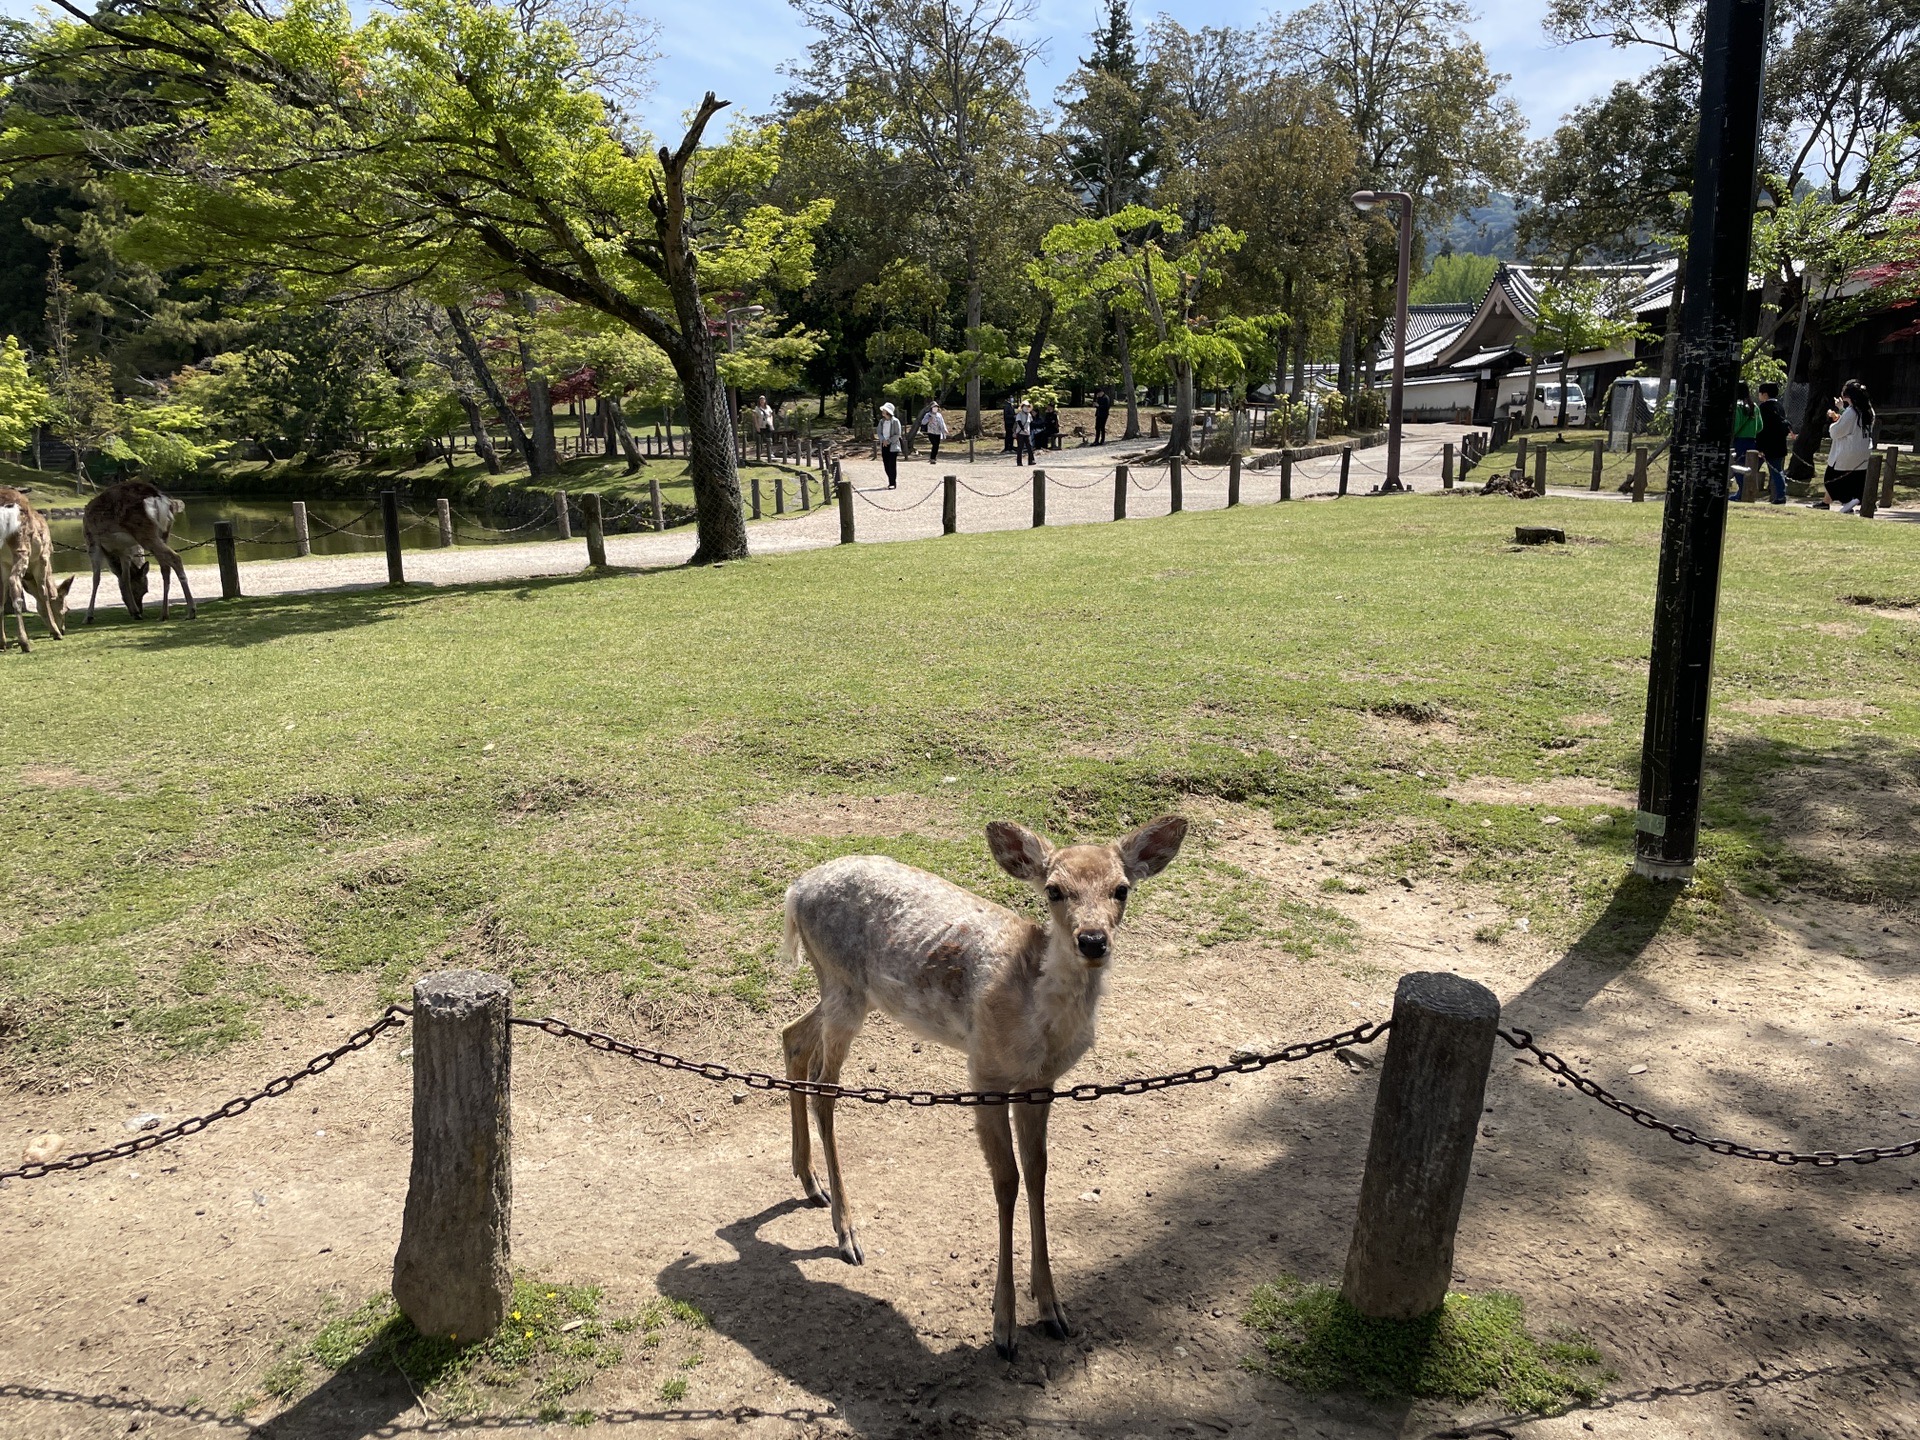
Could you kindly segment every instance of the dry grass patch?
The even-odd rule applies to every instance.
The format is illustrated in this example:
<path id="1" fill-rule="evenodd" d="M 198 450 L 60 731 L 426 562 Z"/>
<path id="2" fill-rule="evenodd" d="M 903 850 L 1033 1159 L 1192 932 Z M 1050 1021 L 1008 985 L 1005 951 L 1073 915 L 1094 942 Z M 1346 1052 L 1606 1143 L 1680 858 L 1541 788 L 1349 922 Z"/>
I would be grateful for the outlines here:
<path id="1" fill-rule="evenodd" d="M 913 835 L 941 839 L 960 839 L 974 830 L 954 806 L 928 797 L 900 793 L 865 796 L 830 796 L 795 794 L 748 808 L 741 813 L 755 828 L 794 838 L 903 837 Z"/>
<path id="2" fill-rule="evenodd" d="M 1787 717 L 1838 720 L 1855 720 L 1878 716 L 1884 713 L 1880 708 L 1862 701 L 1835 697 L 1813 699 L 1799 698 L 1756 698 L 1729 702 L 1719 708 L 1729 712 L 1760 717 Z"/>
<path id="3" fill-rule="evenodd" d="M 1569 807 L 1589 807 L 1632 808 L 1636 801 L 1633 795 L 1601 782 L 1581 777 L 1559 777 L 1524 782 L 1500 777 L 1468 777 L 1451 783 L 1440 794 L 1458 803 L 1500 805 L 1555 805 Z"/>

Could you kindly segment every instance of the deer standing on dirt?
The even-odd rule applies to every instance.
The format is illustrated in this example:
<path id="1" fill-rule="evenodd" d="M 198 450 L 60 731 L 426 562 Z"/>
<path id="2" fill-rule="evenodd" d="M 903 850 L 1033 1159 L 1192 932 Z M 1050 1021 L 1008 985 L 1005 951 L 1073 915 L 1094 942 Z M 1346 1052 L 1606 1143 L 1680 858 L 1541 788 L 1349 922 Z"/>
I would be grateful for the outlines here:
<path id="1" fill-rule="evenodd" d="M 73 576 L 56 586 L 53 581 L 53 544 L 47 519 L 32 506 L 26 494 L 12 487 L 0 486 L 0 653 L 6 649 L 5 619 L 10 610 L 15 618 L 21 652 L 31 652 L 25 621 L 25 595 L 29 591 L 35 596 L 42 619 L 53 638 L 63 638 L 67 594 L 73 582 Z"/>
<path id="2" fill-rule="evenodd" d="M 837 1082 L 850 1046 L 871 1010 L 879 1009 L 918 1035 L 966 1053 L 971 1087 L 994 1092 L 1049 1088 L 1091 1048 L 1112 957 L 1112 941 L 1132 885 L 1161 871 L 1181 849 L 1188 822 L 1168 815 L 1111 844 L 1061 847 L 1013 823 L 995 822 L 986 829 L 991 852 L 1003 871 L 1038 888 L 1048 907 L 1045 927 L 929 873 L 879 856 L 849 856 L 827 862 L 803 874 L 787 891 L 782 952 L 790 962 L 802 951 L 818 976 L 820 1002 L 782 1032 L 788 1078 Z M 999 1254 L 993 1329 L 996 1351 L 1011 1359 L 1017 1344 L 1012 1254 L 1014 1209 L 1022 1171 L 1026 1178 L 1032 1245 L 1032 1292 L 1049 1335 L 1064 1339 L 1073 1333 L 1053 1288 L 1045 1226 L 1048 1104 L 981 1105 L 974 1117 L 998 1202 Z M 843 1259 L 862 1264 L 835 1142 L 833 1098 L 812 1097 L 828 1178 L 824 1190 L 812 1172 L 805 1096 L 791 1096 L 793 1171 L 813 1204 L 828 1205 Z"/>
<path id="3" fill-rule="evenodd" d="M 177 576 L 190 620 L 197 612 L 179 555 L 168 545 L 172 523 L 185 507 L 182 501 L 168 496 L 147 481 L 129 480 L 111 485 L 92 498 L 83 511 L 83 529 L 92 564 L 93 584 L 85 623 L 93 622 L 103 560 L 111 564 L 128 612 L 136 619 L 144 618 L 149 554 L 160 561 L 163 578 L 162 619 L 170 615 L 170 577 Z"/>

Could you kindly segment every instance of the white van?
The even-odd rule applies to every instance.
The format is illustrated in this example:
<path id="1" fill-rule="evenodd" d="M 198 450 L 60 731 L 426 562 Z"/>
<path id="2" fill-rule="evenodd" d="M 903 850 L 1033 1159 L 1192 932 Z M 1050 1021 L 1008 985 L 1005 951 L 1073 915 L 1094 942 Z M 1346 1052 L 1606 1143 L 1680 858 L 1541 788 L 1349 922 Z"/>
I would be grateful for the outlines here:
<path id="1" fill-rule="evenodd" d="M 1537 385 L 1534 390 L 1531 424 L 1536 427 L 1560 425 L 1561 386 L 1557 383 Z M 1584 426 L 1586 422 L 1586 398 L 1577 384 L 1566 385 L 1566 410 L 1565 423 L 1570 426 Z M 1517 418 L 1525 412 L 1524 390 L 1514 392 L 1509 400 L 1507 410 L 1509 417 Z"/>

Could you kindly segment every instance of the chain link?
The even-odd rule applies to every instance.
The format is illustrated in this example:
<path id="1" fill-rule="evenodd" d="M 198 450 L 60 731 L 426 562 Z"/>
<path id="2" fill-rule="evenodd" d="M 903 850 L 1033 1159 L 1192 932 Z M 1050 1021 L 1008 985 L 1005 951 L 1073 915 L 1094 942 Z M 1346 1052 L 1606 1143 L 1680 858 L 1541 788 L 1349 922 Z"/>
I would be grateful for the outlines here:
<path id="1" fill-rule="evenodd" d="M 1702 1136 L 1692 1128 L 1663 1120 L 1646 1110 L 1615 1096 L 1595 1082 L 1575 1071 L 1563 1058 L 1537 1045 L 1528 1031 L 1500 1028 L 1497 1034 L 1513 1048 L 1533 1054 L 1542 1069 L 1561 1078 L 1582 1093 L 1644 1127 L 1666 1135 L 1684 1145 L 1704 1147 L 1713 1154 L 1786 1166 L 1807 1164 L 1827 1169 L 1844 1163 L 1861 1164 L 1920 1155 L 1920 1138 L 1902 1144 L 1845 1152 L 1823 1151 L 1810 1153 L 1756 1148 L 1725 1139 Z"/>
<path id="2" fill-rule="evenodd" d="M 821 1081 L 790 1079 L 756 1071 L 738 1071 L 718 1062 L 697 1062 L 598 1032 L 580 1029 L 556 1018 L 513 1017 L 511 1023 L 669 1070 L 683 1071 L 714 1082 L 735 1081 L 757 1090 L 787 1092 L 826 1098 L 856 1100 L 871 1104 L 904 1103 L 914 1107 L 1049 1104 L 1056 1100 L 1091 1101 L 1114 1095 L 1136 1095 L 1219 1079 L 1227 1075 L 1255 1073 L 1277 1063 L 1295 1063 L 1349 1046 L 1370 1044 L 1388 1032 L 1392 1021 L 1368 1022 L 1321 1039 L 1298 1043 L 1268 1054 L 1254 1055 L 1173 1073 L 1109 1083 L 1085 1083 L 1062 1089 L 1040 1088 L 1012 1091 L 897 1091 L 883 1086 L 859 1087 Z"/>
<path id="3" fill-rule="evenodd" d="M 186 1119 L 165 1129 L 148 1132 L 113 1147 L 42 1162 L 30 1162 L 15 1170 L 0 1172 L 0 1181 L 37 1179 L 54 1172 L 82 1170 L 107 1161 L 126 1158 L 202 1131 L 218 1121 L 244 1114 L 259 1101 L 284 1095 L 300 1082 L 331 1068 L 338 1060 L 371 1044 L 381 1033 L 405 1023 L 412 1013 L 409 1007 L 390 1004 L 380 1019 L 353 1034 L 342 1044 L 315 1057 L 298 1070 L 277 1077 L 253 1093 L 236 1097 L 213 1111 Z"/>

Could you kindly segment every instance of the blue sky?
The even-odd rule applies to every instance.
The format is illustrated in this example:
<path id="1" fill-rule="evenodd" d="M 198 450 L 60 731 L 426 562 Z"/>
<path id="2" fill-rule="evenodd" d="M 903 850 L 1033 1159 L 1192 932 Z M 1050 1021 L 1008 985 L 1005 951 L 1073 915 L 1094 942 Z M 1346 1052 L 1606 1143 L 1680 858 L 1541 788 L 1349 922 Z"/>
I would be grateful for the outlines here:
<path id="1" fill-rule="evenodd" d="M 664 55 L 656 92 L 645 118 L 663 135 L 710 89 L 748 115 L 765 110 L 784 84 L 777 67 L 802 53 L 811 36 L 786 0 L 639 0 L 661 25 Z M 1496 69 L 1512 75 L 1511 88 L 1537 137 L 1546 135 L 1565 111 L 1641 68 L 1633 56 L 1593 42 L 1563 49 L 1547 43 L 1540 29 L 1541 0 L 1487 0 L 1477 8 L 1471 28 Z M 1100 0 L 1039 0 L 1034 24 L 1047 49 L 1030 83 L 1035 100 L 1045 102 L 1070 72 L 1101 12 Z M 1185 25 L 1249 25 L 1262 11 L 1220 0 L 1191 0 L 1169 11 Z M 36 0 L 0 0 L 0 13 L 29 17 L 36 10 Z M 1135 0 L 1136 29 L 1141 31 L 1160 8 L 1148 0 Z M 1281 13 L 1297 7 L 1283 3 Z"/>

